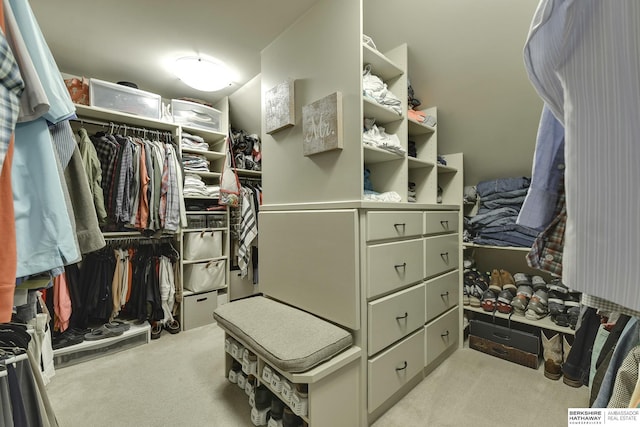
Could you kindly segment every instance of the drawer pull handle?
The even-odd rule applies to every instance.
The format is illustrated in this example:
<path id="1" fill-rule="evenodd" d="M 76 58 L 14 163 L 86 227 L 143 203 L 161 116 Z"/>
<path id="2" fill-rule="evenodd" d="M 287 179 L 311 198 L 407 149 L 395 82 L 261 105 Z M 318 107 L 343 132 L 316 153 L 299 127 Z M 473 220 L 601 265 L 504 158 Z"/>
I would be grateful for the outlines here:
<path id="1" fill-rule="evenodd" d="M 200 298 L 196 299 L 196 302 L 200 302 L 205 301 L 209 298 L 205 297 L 204 298 Z"/>
<path id="2" fill-rule="evenodd" d="M 394 265 L 394 267 L 396 270 L 402 268 L 402 269 L 406 269 L 406 262 L 405 262 L 402 264 Z"/>
<path id="3" fill-rule="evenodd" d="M 444 298 L 448 298 L 449 294 L 448 290 L 447 292 L 441 294 L 441 297 Z"/>
<path id="4" fill-rule="evenodd" d="M 449 221 L 447 220 L 442 220 L 440 221 L 442 228 L 443 226 L 443 228 L 448 230 L 449 228 Z"/>
<path id="5" fill-rule="evenodd" d="M 507 341 L 508 341 L 512 338 L 508 335 L 495 332 L 493 332 L 493 335 L 497 338 Z"/>
<path id="6" fill-rule="evenodd" d="M 409 313 L 405 312 L 404 316 L 396 316 L 396 320 L 408 319 L 406 318 L 408 318 L 408 314 Z"/>
<path id="7" fill-rule="evenodd" d="M 449 261 L 449 253 L 447 252 L 443 252 L 445 253 L 440 253 L 440 255 L 444 262 L 448 263 Z"/>
<path id="8" fill-rule="evenodd" d="M 398 230 L 401 226 L 402 228 L 403 233 L 406 227 L 406 223 L 394 223 L 393 225 L 396 230 Z"/>
<path id="9" fill-rule="evenodd" d="M 407 361 L 404 361 L 403 366 L 400 368 L 395 368 L 396 371 L 401 371 L 406 369 L 408 365 Z"/>
<path id="10" fill-rule="evenodd" d="M 449 336 L 449 332 L 448 329 L 445 333 L 441 334 L 441 337 L 444 338 L 448 337 Z"/>

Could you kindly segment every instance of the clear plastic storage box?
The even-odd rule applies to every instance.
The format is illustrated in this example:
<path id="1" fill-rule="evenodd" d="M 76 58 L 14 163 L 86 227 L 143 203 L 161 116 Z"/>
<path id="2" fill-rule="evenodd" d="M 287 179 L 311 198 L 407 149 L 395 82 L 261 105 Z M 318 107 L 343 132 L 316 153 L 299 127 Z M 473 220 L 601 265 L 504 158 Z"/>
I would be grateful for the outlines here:
<path id="1" fill-rule="evenodd" d="M 211 131 L 221 132 L 221 112 L 217 109 L 193 102 L 175 99 L 172 99 L 171 108 L 173 116 L 174 122 L 178 124 L 195 127 Z"/>
<path id="2" fill-rule="evenodd" d="M 154 119 L 160 119 L 161 115 L 161 96 L 156 94 L 122 85 L 91 78 L 90 81 L 90 105 L 93 106 L 117 111 Z"/>

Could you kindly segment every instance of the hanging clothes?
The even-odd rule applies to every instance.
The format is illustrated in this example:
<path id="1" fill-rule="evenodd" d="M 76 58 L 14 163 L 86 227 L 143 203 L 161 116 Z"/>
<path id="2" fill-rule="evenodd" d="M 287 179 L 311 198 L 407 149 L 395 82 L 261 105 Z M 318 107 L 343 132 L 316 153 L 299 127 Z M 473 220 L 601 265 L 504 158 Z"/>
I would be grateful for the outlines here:
<path id="1" fill-rule="evenodd" d="M 19 111 L 19 101 L 23 92 L 24 84 L 19 69 L 8 41 L 5 37 L 5 20 L 4 7 L 0 4 L 0 26 L 3 30 L 0 34 L 0 109 L 4 118 L 0 123 L 0 234 L 3 238 L 3 255 L 0 259 L 0 322 L 8 322 L 11 318 L 17 266 L 17 255 L 15 222 L 12 187 L 12 171 L 14 147 L 14 138 L 13 134 Z"/>
<path id="2" fill-rule="evenodd" d="M 524 49 L 525 65 L 529 78 L 539 95 L 565 130 L 565 181 L 567 216 L 563 254 L 563 283 L 586 294 L 606 299 L 634 310 L 640 310 L 640 294 L 635 278 L 639 276 L 640 232 L 634 213 L 640 211 L 640 199 L 634 197 L 636 184 L 640 179 L 640 147 L 637 143 L 640 129 L 637 113 L 640 108 L 640 63 L 628 59 L 637 57 L 640 4 L 634 0 L 603 2 L 595 0 L 542 0 L 534 15 Z"/>

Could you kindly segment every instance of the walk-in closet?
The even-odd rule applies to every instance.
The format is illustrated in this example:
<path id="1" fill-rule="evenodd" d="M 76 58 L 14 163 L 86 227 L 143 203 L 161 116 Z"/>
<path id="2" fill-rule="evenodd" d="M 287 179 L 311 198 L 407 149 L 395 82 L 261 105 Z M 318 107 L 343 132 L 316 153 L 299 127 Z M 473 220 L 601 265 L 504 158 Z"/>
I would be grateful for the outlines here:
<path id="1" fill-rule="evenodd" d="M 4 99 L 0 156 L 0 427 L 152 426 L 383 427 L 389 426 L 630 425 L 640 424 L 640 294 L 636 289 L 639 232 L 632 214 L 640 209 L 634 189 L 639 152 L 640 64 L 632 60 L 640 55 L 640 8 L 635 1 L 512 0 L 300 0 L 164 3 L 150 1 L 4 0 L 0 6 L 0 81 Z"/>

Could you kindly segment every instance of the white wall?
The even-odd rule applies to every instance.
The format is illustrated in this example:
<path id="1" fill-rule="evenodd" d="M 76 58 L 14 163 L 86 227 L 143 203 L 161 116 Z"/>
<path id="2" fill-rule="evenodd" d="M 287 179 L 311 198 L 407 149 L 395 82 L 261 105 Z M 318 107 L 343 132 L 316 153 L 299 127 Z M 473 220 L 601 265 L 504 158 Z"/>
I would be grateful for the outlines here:
<path id="1" fill-rule="evenodd" d="M 386 0 L 364 0 L 364 32 L 373 38 L 380 50 L 384 51 L 406 41 L 409 48 L 409 78 L 418 98 L 422 103 L 421 108 L 438 105 L 438 145 L 444 152 L 464 152 L 464 168 L 465 184 L 474 184 L 481 180 L 509 176 L 530 175 L 537 129 L 542 103 L 529 83 L 524 66 L 522 52 L 532 17 L 539 0 Z"/>

